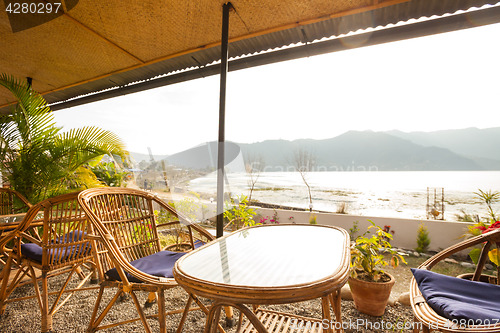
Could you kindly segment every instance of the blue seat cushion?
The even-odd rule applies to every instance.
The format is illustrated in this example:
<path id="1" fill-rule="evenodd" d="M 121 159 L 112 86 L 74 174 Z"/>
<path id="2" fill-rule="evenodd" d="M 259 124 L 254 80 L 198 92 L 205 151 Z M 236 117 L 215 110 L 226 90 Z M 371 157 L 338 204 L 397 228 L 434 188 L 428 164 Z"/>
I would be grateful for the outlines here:
<path id="1" fill-rule="evenodd" d="M 54 243 L 60 243 L 73 242 L 82 240 L 82 239 L 86 233 L 82 231 L 76 230 L 77 231 L 72 231 L 61 236 L 57 238 L 56 239 Z"/>
<path id="2" fill-rule="evenodd" d="M 91 254 L 91 247 L 90 242 L 86 242 L 86 243 L 53 249 L 48 250 L 49 256 L 54 256 L 58 258 L 61 251 L 63 251 L 62 259 L 63 260 L 82 255 L 86 256 Z M 26 257 L 34 261 L 41 263 L 42 261 L 42 247 L 34 243 L 27 243 L 21 245 L 21 253 Z M 57 244 L 80 241 L 86 233 L 81 231 L 72 232 L 73 231 L 59 237 L 52 243 Z"/>
<path id="3" fill-rule="evenodd" d="M 185 254 L 184 252 L 174 252 L 165 250 L 153 254 L 130 262 L 132 266 L 141 271 L 150 275 L 167 278 L 173 278 L 172 272 L 175 262 Z M 115 267 L 107 271 L 106 274 L 110 280 L 121 281 L 121 279 Z M 131 282 L 139 283 L 142 282 L 126 272 L 127 279 Z"/>
<path id="4" fill-rule="evenodd" d="M 500 286 L 452 277 L 425 270 L 412 268 L 411 270 L 421 292 L 428 305 L 437 313 L 443 317 L 453 320 L 460 320 L 471 321 L 477 324 L 497 322 L 500 318 Z"/>

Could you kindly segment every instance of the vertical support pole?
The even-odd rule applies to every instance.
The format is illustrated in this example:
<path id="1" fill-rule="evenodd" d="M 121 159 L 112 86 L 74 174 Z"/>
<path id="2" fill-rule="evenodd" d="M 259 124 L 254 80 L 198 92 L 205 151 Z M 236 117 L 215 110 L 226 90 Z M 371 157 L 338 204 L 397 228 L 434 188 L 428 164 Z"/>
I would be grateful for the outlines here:
<path id="1" fill-rule="evenodd" d="M 222 32 L 221 43 L 221 65 L 220 88 L 219 111 L 219 124 L 218 147 L 218 156 L 217 189 L 217 202 L 216 237 L 218 238 L 223 235 L 223 220 L 224 198 L 224 184 L 225 172 L 224 168 L 225 154 L 225 117 L 226 95 L 226 85 L 228 66 L 228 44 L 229 22 L 229 13 L 232 6 L 230 2 L 223 4 Z"/>
<path id="2" fill-rule="evenodd" d="M 445 210 L 444 205 L 444 188 L 442 188 L 442 192 L 441 205 L 442 203 L 441 212 L 441 220 L 444 220 L 444 208 Z"/>

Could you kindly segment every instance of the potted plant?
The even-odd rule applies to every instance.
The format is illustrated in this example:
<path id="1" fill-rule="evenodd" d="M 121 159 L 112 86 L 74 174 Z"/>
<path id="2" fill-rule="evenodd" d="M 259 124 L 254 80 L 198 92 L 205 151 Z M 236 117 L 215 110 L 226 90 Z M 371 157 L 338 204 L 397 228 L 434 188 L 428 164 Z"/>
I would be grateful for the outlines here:
<path id="1" fill-rule="evenodd" d="M 363 313 L 374 316 L 380 316 L 384 314 L 391 290 L 395 280 L 393 276 L 383 271 L 381 268 L 390 264 L 393 267 L 397 267 L 400 261 L 406 263 L 403 257 L 391 248 L 389 241 L 392 239 L 392 235 L 370 221 L 371 224 L 363 235 L 356 238 L 351 247 L 351 274 L 348 281 L 356 309 Z M 390 254 L 390 261 L 388 262 L 385 255 Z"/>

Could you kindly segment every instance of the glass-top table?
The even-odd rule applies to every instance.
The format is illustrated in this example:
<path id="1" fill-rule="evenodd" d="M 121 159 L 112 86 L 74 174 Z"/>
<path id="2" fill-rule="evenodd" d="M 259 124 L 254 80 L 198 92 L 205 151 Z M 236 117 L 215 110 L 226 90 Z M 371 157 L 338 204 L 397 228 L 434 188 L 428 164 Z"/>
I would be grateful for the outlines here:
<path id="1" fill-rule="evenodd" d="M 259 305 L 293 303 L 322 297 L 323 315 L 329 317 L 329 302 L 333 306 L 336 318 L 340 321 L 340 288 L 346 283 L 349 272 L 349 237 L 346 231 L 340 228 L 316 225 L 263 225 L 240 230 L 216 240 L 184 256 L 176 262 L 174 269 L 174 276 L 179 284 L 191 294 L 213 299 L 214 303 L 207 318 L 206 333 L 215 329 L 221 306 L 234 306 L 245 314 L 258 332 L 268 332 L 268 328 L 256 322 L 257 316 L 242 304 Z"/>

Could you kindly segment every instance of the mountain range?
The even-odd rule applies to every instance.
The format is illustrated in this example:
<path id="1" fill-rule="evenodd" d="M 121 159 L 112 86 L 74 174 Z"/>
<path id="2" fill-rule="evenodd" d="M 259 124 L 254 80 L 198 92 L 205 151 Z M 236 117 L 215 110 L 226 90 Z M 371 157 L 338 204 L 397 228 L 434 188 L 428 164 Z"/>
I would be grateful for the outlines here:
<path id="1" fill-rule="evenodd" d="M 291 170 L 295 164 L 294 154 L 299 151 L 305 151 L 315 158 L 313 170 L 320 171 L 430 171 L 463 170 L 500 170 L 500 127 L 484 129 L 471 128 L 430 132 L 413 132 L 389 131 L 385 132 L 363 131 L 350 131 L 338 136 L 323 140 L 301 139 L 292 141 L 282 140 L 269 140 L 248 144 L 238 144 L 246 162 L 263 161 L 266 171 L 282 171 Z M 180 167 L 189 166 L 182 161 L 192 161 L 195 148 L 166 157 L 167 161 Z"/>

